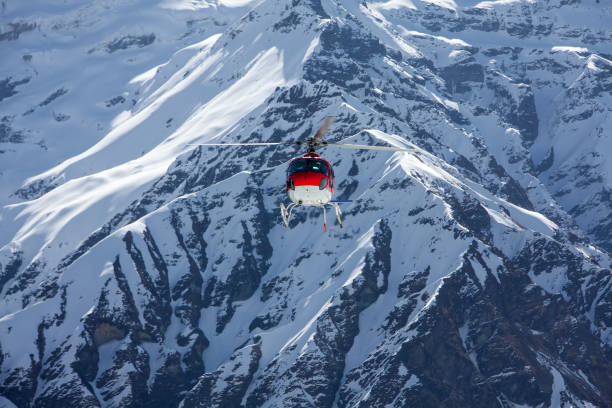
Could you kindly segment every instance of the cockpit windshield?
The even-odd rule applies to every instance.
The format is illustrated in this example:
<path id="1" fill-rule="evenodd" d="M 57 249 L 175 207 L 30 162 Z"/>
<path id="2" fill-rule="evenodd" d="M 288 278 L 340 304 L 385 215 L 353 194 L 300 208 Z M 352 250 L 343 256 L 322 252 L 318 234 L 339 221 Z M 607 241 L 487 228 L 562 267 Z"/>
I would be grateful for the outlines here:
<path id="1" fill-rule="evenodd" d="M 289 174 L 292 174 L 296 172 L 316 172 L 324 174 L 325 176 L 329 176 L 329 169 L 327 163 L 323 160 L 311 158 L 300 158 L 302 159 L 297 159 L 291 162 L 288 171 Z"/>

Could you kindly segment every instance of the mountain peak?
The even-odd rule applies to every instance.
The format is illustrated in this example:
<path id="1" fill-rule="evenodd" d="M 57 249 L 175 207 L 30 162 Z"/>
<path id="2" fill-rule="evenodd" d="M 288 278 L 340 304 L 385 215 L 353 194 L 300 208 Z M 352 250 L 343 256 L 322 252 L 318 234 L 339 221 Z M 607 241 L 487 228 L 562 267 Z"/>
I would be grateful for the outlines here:
<path id="1" fill-rule="evenodd" d="M 375 2 L 218 0 L 214 1 L 165 0 L 154 5 L 137 0 L 128 3 L 71 1 L 56 5 L 3 2 L 0 41 L 5 46 L 6 62 L 0 78 L 0 320 L 0 406 L 168 407 L 603 406 L 612 405 L 611 277 L 612 211 L 610 144 L 610 7 L 587 1 L 496 1 L 398 0 Z M 337 119 L 325 137 L 328 142 L 403 148 L 410 152 L 342 149 L 324 145 L 316 151 L 335 168 L 335 198 L 342 200 L 343 226 L 329 221 L 325 233 L 321 208 L 297 207 L 287 229 L 280 218 L 289 160 L 305 153 L 304 145 L 200 146 L 206 143 L 287 142 L 310 138 L 329 115 Z"/>

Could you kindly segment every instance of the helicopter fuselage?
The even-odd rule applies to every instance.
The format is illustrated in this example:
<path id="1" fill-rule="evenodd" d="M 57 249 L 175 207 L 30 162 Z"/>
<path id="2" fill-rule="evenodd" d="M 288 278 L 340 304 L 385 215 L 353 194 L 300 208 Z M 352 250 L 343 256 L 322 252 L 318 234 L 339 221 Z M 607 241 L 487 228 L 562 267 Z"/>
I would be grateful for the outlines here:
<path id="1" fill-rule="evenodd" d="M 292 202 L 298 205 L 309 206 L 321 206 L 329 203 L 334 194 L 335 180 L 333 169 L 330 163 L 315 153 L 311 152 L 292 160 L 289 165 L 287 172 L 286 189 L 288 195 Z"/>

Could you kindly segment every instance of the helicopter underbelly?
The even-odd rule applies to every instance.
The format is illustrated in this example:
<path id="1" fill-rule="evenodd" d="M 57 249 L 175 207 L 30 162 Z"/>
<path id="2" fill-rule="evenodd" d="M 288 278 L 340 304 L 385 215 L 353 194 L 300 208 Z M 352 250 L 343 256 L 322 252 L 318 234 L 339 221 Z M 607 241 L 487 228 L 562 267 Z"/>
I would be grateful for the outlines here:
<path id="1" fill-rule="evenodd" d="M 299 204 L 305 206 L 318 206 L 329 203 L 332 197 L 332 193 L 327 189 L 320 190 L 318 186 L 295 186 L 295 190 L 288 190 L 289 197 L 294 203 Z"/>

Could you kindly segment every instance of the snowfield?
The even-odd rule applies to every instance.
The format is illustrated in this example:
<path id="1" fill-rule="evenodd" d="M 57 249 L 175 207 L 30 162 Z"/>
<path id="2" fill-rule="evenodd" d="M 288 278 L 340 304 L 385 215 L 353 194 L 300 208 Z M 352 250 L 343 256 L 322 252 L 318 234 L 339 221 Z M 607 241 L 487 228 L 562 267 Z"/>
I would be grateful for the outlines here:
<path id="1" fill-rule="evenodd" d="M 0 278 L 0 407 L 394 407 L 413 406 L 586 407 L 611 405 L 612 355 L 612 258 L 612 162 L 605 153 L 611 150 L 612 7 L 604 3 L 552 1 L 395 0 L 366 2 L 249 0 L 131 2 L 73 0 L 57 4 L 7 0 L 0 7 Z M 282 224 L 278 206 L 287 200 L 284 189 L 287 162 L 305 152 L 297 146 L 249 148 L 197 146 L 202 143 L 286 141 L 310 137 L 328 115 L 337 118 L 326 139 L 335 142 L 411 148 L 412 153 L 322 148 L 319 153 L 334 163 L 337 199 L 343 200 L 344 228 L 331 221 L 325 233 L 320 209 L 296 208 L 289 230 Z"/>

